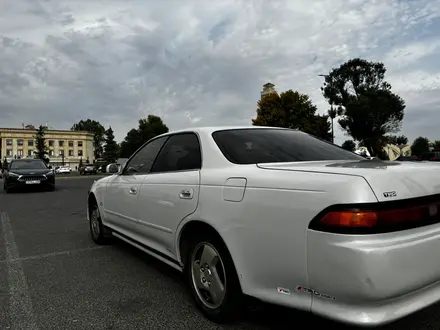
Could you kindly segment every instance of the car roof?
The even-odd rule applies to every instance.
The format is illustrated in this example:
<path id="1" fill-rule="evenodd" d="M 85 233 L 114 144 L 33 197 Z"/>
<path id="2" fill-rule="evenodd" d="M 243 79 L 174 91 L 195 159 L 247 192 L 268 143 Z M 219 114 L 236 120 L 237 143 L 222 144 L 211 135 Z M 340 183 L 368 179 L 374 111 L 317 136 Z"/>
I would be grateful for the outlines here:
<path id="1" fill-rule="evenodd" d="M 214 132 L 221 130 L 229 130 L 250 129 L 288 129 L 286 128 L 275 127 L 265 126 L 209 126 L 205 127 L 194 127 L 172 131 L 169 132 L 161 135 L 161 136 L 165 136 L 167 135 L 188 132 L 194 132 L 198 133 L 211 134 Z"/>

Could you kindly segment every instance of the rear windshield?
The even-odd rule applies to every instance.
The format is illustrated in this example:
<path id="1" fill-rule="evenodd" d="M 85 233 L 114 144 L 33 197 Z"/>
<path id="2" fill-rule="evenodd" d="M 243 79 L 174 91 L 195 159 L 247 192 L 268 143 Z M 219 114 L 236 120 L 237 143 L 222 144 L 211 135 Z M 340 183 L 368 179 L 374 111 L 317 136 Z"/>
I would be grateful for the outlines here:
<path id="1" fill-rule="evenodd" d="M 45 169 L 47 168 L 46 164 L 42 161 L 38 160 L 30 160 L 28 161 L 16 161 L 11 163 L 10 169 Z"/>
<path id="2" fill-rule="evenodd" d="M 279 129 L 238 129 L 236 130 L 229 130 L 217 131 L 212 134 L 213 138 L 223 154 L 230 162 L 237 164 L 246 164 L 309 161 L 336 160 L 366 160 L 360 156 L 329 143 L 313 137 L 300 131 Z"/>

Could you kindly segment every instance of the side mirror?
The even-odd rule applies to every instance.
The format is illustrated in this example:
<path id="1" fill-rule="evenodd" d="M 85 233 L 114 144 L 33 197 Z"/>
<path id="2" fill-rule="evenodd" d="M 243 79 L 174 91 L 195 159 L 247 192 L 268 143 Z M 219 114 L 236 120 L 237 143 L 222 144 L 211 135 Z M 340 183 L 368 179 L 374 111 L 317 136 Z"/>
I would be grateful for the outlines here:
<path id="1" fill-rule="evenodd" d="M 52 166 L 49 165 L 48 168 L 51 169 L 52 169 Z"/>
<path id="2" fill-rule="evenodd" d="M 109 165 L 108 165 L 106 170 L 107 170 L 108 173 L 114 174 L 119 172 L 118 166 L 115 164 L 111 164 Z"/>

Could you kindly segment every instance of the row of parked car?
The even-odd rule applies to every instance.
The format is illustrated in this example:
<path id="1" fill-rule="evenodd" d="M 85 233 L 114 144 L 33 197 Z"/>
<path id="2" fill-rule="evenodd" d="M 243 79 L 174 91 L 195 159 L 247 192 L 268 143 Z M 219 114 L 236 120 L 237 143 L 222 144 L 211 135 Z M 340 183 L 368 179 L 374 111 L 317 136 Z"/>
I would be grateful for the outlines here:
<path id="1" fill-rule="evenodd" d="M 93 164 L 87 164 L 82 166 L 78 169 L 80 175 L 91 174 L 96 174 L 98 171 L 98 167 Z M 72 168 L 69 166 L 56 166 L 54 169 L 56 174 L 61 174 L 59 175 L 65 174 L 69 174 L 72 172 Z"/>
<path id="2" fill-rule="evenodd" d="M 425 153 L 420 156 L 401 156 L 396 160 L 399 161 L 440 161 L 440 151 L 434 151 L 426 153 Z"/>

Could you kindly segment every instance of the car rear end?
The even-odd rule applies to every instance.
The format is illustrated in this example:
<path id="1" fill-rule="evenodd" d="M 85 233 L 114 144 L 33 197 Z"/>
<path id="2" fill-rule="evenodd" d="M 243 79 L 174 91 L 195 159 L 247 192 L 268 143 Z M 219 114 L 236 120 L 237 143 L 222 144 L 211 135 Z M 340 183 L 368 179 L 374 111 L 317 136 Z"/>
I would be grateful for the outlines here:
<path id="1" fill-rule="evenodd" d="M 275 218 L 287 209 L 296 225 L 284 224 L 282 234 L 277 235 L 277 252 L 288 250 L 291 260 L 295 261 L 295 271 L 280 263 L 271 268 L 270 280 L 281 284 L 288 277 L 297 280 L 302 279 L 297 269 L 302 269 L 302 263 L 297 254 L 301 247 L 292 248 L 293 244 L 299 242 L 303 220 L 306 228 L 305 251 L 306 260 L 305 283 L 289 283 L 296 286 L 297 300 L 304 299 L 304 295 L 311 295 L 311 310 L 317 314 L 350 324 L 373 326 L 387 323 L 407 315 L 440 300 L 440 259 L 437 254 L 440 249 L 440 185 L 438 162 L 384 162 L 377 160 L 368 160 L 304 133 L 287 130 L 267 128 L 224 130 L 213 133 L 214 140 L 225 157 L 233 164 L 254 164 L 263 171 L 272 171 L 272 179 L 264 181 L 280 191 L 296 192 L 296 196 L 287 202 L 282 202 L 266 216 Z M 264 300 L 292 306 L 299 306 L 293 299 L 274 297 L 266 291 Z M 264 199 L 265 211 L 269 210 L 274 193 Z M 319 192 L 319 197 L 311 197 L 310 192 Z M 260 181 L 257 185 L 261 191 L 263 185 Z M 260 274 L 255 272 L 253 277 L 257 279 Z M 365 188 L 371 194 L 366 198 Z M 262 172 L 261 177 L 265 178 L 267 174 Z M 264 255 L 264 250 L 256 255 Z M 289 237 L 283 235 L 287 230 Z"/>
<path id="2" fill-rule="evenodd" d="M 323 299 L 317 296 L 313 296 L 312 311 L 342 321 L 362 325 L 373 326 L 393 321 L 439 301 L 440 293 L 440 259 L 437 251 L 440 251 L 440 180 L 434 175 L 438 170 L 434 164 L 409 164 L 386 166 L 387 163 L 382 163 L 383 171 L 349 168 L 333 168 L 333 171 L 363 176 L 378 199 L 378 203 L 332 205 L 316 216 L 310 223 L 307 238 L 309 286 L 318 292 L 323 292 L 333 299 Z"/>

